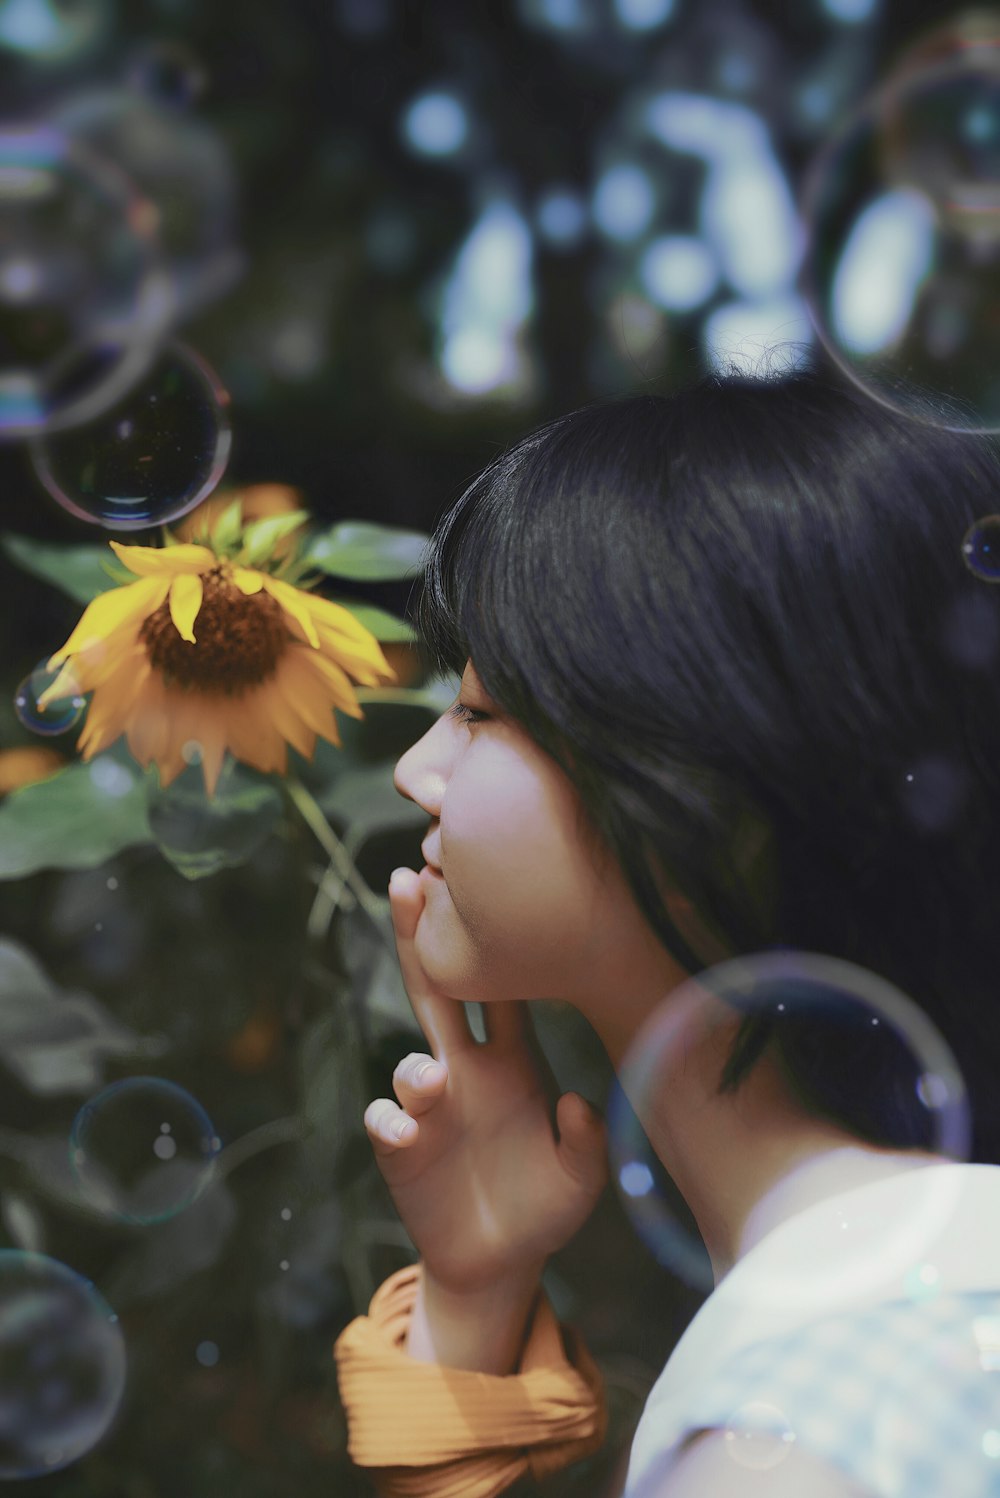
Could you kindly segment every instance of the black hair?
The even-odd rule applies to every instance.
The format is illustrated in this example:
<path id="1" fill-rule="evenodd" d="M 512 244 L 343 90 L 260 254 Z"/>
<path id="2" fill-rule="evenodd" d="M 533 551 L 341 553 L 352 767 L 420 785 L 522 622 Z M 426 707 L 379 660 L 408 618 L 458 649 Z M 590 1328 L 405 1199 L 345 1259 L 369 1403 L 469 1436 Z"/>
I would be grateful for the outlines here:
<path id="1" fill-rule="evenodd" d="M 969 527 L 1000 508 L 1000 463 L 991 440 L 897 413 L 826 376 L 798 372 L 768 379 L 716 375 L 670 395 L 643 394 L 592 406 L 551 421 L 496 458 L 440 521 L 431 544 L 415 614 L 418 633 L 436 666 L 460 672 L 471 657 L 488 693 L 571 775 L 597 839 L 618 859 L 650 928 L 691 973 L 706 966 L 666 916 L 660 870 L 737 954 L 779 946 L 842 957 L 891 980 L 924 1010 L 954 1051 L 969 1087 L 975 1123 L 974 1159 L 1000 1159 L 1000 588 L 972 574 L 961 551 Z M 733 1089 L 770 1041 L 804 1098 L 874 1141 L 920 1144 L 928 1140 L 890 1119 L 875 1045 L 787 1016 L 784 1026 L 760 1016 L 745 1019 L 722 1084 Z"/>

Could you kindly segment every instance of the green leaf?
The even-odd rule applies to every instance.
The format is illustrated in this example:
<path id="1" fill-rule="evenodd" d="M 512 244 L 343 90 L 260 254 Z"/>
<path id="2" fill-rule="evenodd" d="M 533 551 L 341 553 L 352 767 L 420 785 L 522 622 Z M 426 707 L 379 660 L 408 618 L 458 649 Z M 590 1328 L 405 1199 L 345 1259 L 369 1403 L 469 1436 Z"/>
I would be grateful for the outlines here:
<path id="1" fill-rule="evenodd" d="M 59 588 L 80 603 L 89 603 L 93 598 L 117 585 L 116 575 L 109 572 L 106 567 L 114 564 L 114 557 L 108 546 L 59 546 L 6 532 L 0 539 L 3 549 L 13 562 L 27 572 Z M 137 580 L 129 573 L 129 581 Z"/>
<path id="2" fill-rule="evenodd" d="M 404 578 L 420 570 L 429 537 L 423 533 L 367 522 L 345 521 L 315 536 L 302 559 L 332 576 L 363 580 L 388 580 Z"/>
<path id="3" fill-rule="evenodd" d="M 243 543 L 238 559 L 244 565 L 254 567 L 272 556 L 277 543 L 309 519 L 309 511 L 298 510 L 287 514 L 268 517 L 253 522 L 243 529 Z"/>
<path id="4" fill-rule="evenodd" d="M 0 878 L 18 878 L 45 868 L 94 868 L 125 848 L 151 840 L 143 772 L 129 757 L 105 754 L 96 757 L 88 764 L 74 763 L 44 781 L 15 790 L 0 805 Z"/>
<path id="5" fill-rule="evenodd" d="M 416 633 L 406 621 L 374 605 L 360 604 L 353 600 L 339 598 L 332 601 L 345 608 L 379 640 L 384 642 L 405 641 L 412 641 L 416 639 Z"/>
<path id="6" fill-rule="evenodd" d="M 13 940 L 0 937 L 0 1055 L 4 1067 L 36 1095 L 78 1094 L 86 1096 L 102 1084 L 106 1059 L 141 1054 L 146 1048 L 143 1038 L 124 1025 L 87 993 L 65 992 L 52 982 L 31 952 Z"/>
<path id="7" fill-rule="evenodd" d="M 227 757 L 213 798 L 207 796 L 200 766 L 192 766 L 164 789 L 151 781 L 148 797 L 148 815 L 153 837 L 166 859 L 187 879 L 199 879 L 245 863 L 268 838 L 282 814 L 283 801 L 274 781 Z"/>
<path id="8" fill-rule="evenodd" d="M 217 551 L 221 552 L 238 544 L 243 526 L 242 513 L 242 498 L 238 496 L 227 505 L 216 520 L 210 532 L 213 545 Z"/>

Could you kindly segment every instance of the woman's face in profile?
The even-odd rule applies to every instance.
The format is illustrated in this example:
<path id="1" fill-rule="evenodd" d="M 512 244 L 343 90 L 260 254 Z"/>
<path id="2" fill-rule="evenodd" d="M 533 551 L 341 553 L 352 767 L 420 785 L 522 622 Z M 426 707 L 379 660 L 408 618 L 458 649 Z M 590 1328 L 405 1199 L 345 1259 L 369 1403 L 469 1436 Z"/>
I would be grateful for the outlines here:
<path id="1" fill-rule="evenodd" d="M 609 857 L 599 861 L 585 838 L 577 793 L 567 776 L 487 694 L 469 661 L 457 701 L 399 761 L 394 778 L 397 790 L 423 807 L 432 821 L 422 845 L 429 866 L 420 873 L 426 901 L 416 931 L 416 951 L 431 981 L 458 1000 L 481 1002 L 545 998 L 579 1002 L 601 994 L 611 1003 L 637 961 L 670 964 L 634 902 L 619 866 Z"/>

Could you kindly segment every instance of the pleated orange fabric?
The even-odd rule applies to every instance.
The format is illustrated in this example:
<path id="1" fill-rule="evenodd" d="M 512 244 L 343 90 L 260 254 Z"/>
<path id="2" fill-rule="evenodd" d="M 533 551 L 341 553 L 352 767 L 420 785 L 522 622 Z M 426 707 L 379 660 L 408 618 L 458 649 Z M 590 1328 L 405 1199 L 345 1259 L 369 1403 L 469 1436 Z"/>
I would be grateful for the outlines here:
<path id="1" fill-rule="evenodd" d="M 348 1422 L 348 1453 L 355 1464 L 371 1471 L 381 1498 L 496 1498 L 528 1471 L 538 1480 L 600 1449 L 607 1430 L 607 1409 L 602 1376 L 575 1327 L 559 1324 L 544 1291 L 537 1296 L 517 1373 L 500 1376 L 417 1361 L 406 1354 L 405 1344 L 422 1270 L 419 1263 L 394 1272 L 374 1293 L 367 1316 L 356 1317 L 341 1333 L 334 1346 L 340 1392 Z"/>

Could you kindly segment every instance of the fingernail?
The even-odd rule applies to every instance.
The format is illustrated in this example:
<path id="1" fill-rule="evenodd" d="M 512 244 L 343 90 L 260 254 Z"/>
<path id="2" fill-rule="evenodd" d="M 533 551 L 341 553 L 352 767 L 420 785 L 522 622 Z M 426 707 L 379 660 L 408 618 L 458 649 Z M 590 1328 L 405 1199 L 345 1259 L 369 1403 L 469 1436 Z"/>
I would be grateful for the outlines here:
<path id="1" fill-rule="evenodd" d="M 395 1121 L 391 1126 L 391 1131 L 398 1140 L 404 1137 L 412 1130 L 413 1125 L 413 1121 L 409 1119 L 403 1119 Z"/>
<path id="2" fill-rule="evenodd" d="M 404 867 L 400 867 L 391 872 L 388 886 L 391 891 L 398 884 L 400 876 L 403 876 L 411 871 Z"/>
<path id="3" fill-rule="evenodd" d="M 440 1075 L 443 1069 L 437 1061 L 428 1061 L 419 1065 L 414 1074 L 415 1080 L 418 1083 L 435 1078 Z"/>

